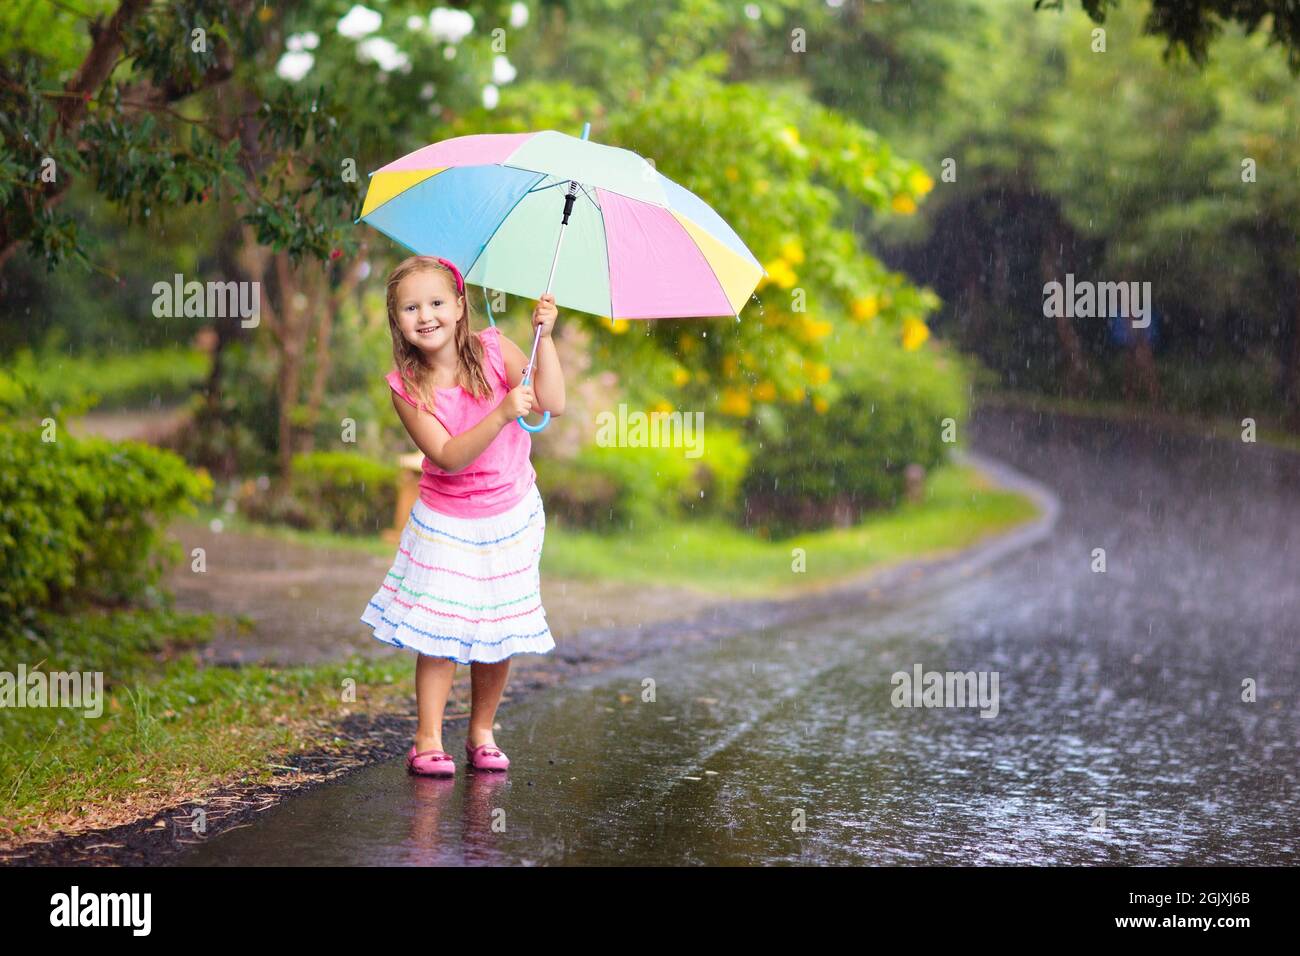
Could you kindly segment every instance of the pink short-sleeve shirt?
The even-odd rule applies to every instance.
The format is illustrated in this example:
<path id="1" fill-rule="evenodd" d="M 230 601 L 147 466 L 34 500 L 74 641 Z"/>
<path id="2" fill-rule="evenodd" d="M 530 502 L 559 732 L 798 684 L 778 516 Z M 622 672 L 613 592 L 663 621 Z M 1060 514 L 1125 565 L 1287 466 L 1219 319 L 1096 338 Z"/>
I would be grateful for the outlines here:
<path id="1" fill-rule="evenodd" d="M 419 488 L 421 500 L 435 511 L 460 518 L 486 517 L 503 513 L 518 503 L 535 483 L 536 473 L 530 461 L 531 434 L 513 421 L 502 430 L 479 456 L 459 473 L 447 473 L 424 457 Z M 453 437 L 473 427 L 498 406 L 509 390 L 506 366 L 499 342 L 500 332 L 494 325 L 478 332 L 489 368 L 485 370 L 494 391 L 491 398 L 477 399 L 462 387 L 436 389 L 435 417 Z M 419 407 L 403 386 L 398 372 L 395 368 L 385 377 L 391 389 L 413 407 Z"/>

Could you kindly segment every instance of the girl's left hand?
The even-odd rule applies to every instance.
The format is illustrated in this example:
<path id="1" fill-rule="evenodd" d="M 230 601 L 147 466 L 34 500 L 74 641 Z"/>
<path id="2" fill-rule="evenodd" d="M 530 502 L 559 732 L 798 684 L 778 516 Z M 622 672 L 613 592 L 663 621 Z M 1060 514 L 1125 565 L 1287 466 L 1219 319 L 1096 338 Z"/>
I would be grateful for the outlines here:
<path id="1" fill-rule="evenodd" d="M 532 316 L 533 327 L 541 326 L 541 337 L 546 338 L 550 337 L 552 329 L 558 315 L 558 311 L 555 302 L 554 295 L 548 293 L 542 296 L 535 307 Z"/>

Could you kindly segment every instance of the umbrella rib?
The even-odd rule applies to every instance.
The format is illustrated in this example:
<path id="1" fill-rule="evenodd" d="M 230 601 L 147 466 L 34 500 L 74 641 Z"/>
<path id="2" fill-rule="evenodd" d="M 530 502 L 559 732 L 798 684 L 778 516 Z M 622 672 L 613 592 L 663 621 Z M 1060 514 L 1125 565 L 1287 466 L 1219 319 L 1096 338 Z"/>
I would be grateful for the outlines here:
<path id="1" fill-rule="evenodd" d="M 556 181 L 545 186 L 535 187 L 527 191 L 530 193 L 540 192 L 549 189 L 561 186 L 565 186 L 570 180 L 557 179 Z M 578 186 L 581 191 L 597 210 L 601 209 L 600 205 L 592 197 L 588 187 L 579 181 Z"/>
<path id="2" fill-rule="evenodd" d="M 538 192 L 564 185 L 568 181 L 560 180 L 556 180 L 556 181 L 545 186 L 539 187 L 534 187 L 528 190 L 528 193 Z M 547 174 L 543 174 L 543 178 L 545 178 Z"/>
<path id="3" fill-rule="evenodd" d="M 662 202 L 642 196 L 632 195 L 620 189 L 602 186 L 601 188 L 627 199 L 670 210 L 671 206 L 666 202 Z M 556 175 L 547 172 L 516 165 L 506 162 L 502 162 L 495 165 L 531 172 L 538 172 L 540 176 Z M 567 182 L 574 177 L 560 178 L 560 182 Z"/>
<path id="4" fill-rule="evenodd" d="M 492 232 L 480 248 L 473 261 L 463 271 L 463 275 L 468 276 L 500 228 L 527 195 L 533 192 L 531 188 L 522 193 L 512 205 L 509 211 L 503 216 L 498 221 Z M 539 181 L 545 177 L 545 173 L 538 173 Z"/>
<path id="5" fill-rule="evenodd" d="M 601 210 L 600 205 L 592 197 L 586 186 L 579 182 L 579 187 L 583 193 L 597 210 Z M 603 220 L 603 214 L 602 216 L 602 222 Z"/>
<path id="6" fill-rule="evenodd" d="M 606 220 L 603 215 L 603 209 L 593 201 L 601 217 L 601 235 L 605 243 L 607 284 L 609 291 L 609 316 L 612 327 L 614 321 L 613 308 L 613 296 L 614 274 L 609 252 L 609 239 Z"/>

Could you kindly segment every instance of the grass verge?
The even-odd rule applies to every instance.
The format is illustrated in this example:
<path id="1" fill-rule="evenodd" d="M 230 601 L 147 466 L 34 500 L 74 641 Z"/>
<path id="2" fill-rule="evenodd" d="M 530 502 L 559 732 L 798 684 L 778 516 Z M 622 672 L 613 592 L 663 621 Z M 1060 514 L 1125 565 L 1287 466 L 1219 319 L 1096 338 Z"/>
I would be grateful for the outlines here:
<path id="1" fill-rule="evenodd" d="M 922 500 L 874 515 L 852 528 L 829 529 L 776 540 L 764 540 L 720 520 L 658 525 L 641 533 L 612 537 L 576 531 L 547 532 L 542 570 L 554 576 L 644 582 L 692 588 L 726 596 L 744 597 L 793 595 L 810 588 L 820 588 L 901 561 L 961 549 L 980 539 L 1034 518 L 1039 513 L 1029 498 L 991 486 L 979 471 L 969 466 L 945 465 L 930 475 Z M 804 572 L 794 572 L 795 548 L 803 549 Z"/>
<path id="2" fill-rule="evenodd" d="M 72 617 L 40 613 L 20 633 L 3 636 L 5 669 L 18 669 L 103 674 L 100 707 L 0 707 L 0 848 L 10 848 L 29 839 L 122 825 L 193 799 L 220 786 L 283 781 L 281 760 L 285 754 L 343 748 L 349 743 L 335 729 L 349 714 L 409 710 L 411 667 L 406 657 L 369 661 L 358 658 L 332 664 L 286 668 L 209 666 L 200 653 L 220 626 L 240 626 L 228 618 L 154 610 L 86 610 Z M 355 701 L 346 699 L 349 686 L 355 686 Z M 448 713 L 459 705 L 454 695 Z"/>

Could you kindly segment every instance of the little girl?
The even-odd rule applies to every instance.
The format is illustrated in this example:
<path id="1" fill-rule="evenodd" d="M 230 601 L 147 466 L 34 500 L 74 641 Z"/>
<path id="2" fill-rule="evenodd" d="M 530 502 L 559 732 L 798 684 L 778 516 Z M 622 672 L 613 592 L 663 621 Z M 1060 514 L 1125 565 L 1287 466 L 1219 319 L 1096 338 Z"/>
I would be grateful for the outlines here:
<path id="1" fill-rule="evenodd" d="M 400 263 L 387 279 L 387 309 L 396 367 L 386 376 L 397 413 L 417 447 L 424 452 L 419 498 L 402 533 L 395 560 L 361 617 L 380 641 L 417 651 L 416 680 L 419 723 L 406 765 L 413 774 L 453 776 L 454 759 L 442 749 L 442 719 L 457 663 L 471 666 L 472 708 L 466 744 L 469 762 L 478 770 L 506 770 L 510 761 L 496 746 L 492 729 L 513 654 L 546 654 L 555 647 L 540 597 L 539 562 L 544 539 L 545 515 L 530 459 L 531 437 L 515 420 L 545 406 L 554 418 L 564 411 L 565 393 L 562 372 L 550 335 L 557 313 L 553 295 L 544 295 L 532 313 L 533 326 L 542 326 L 532 384 L 519 385 L 528 357 L 494 326 L 470 333 L 471 310 L 460 271 L 449 260 L 417 255 Z"/>

